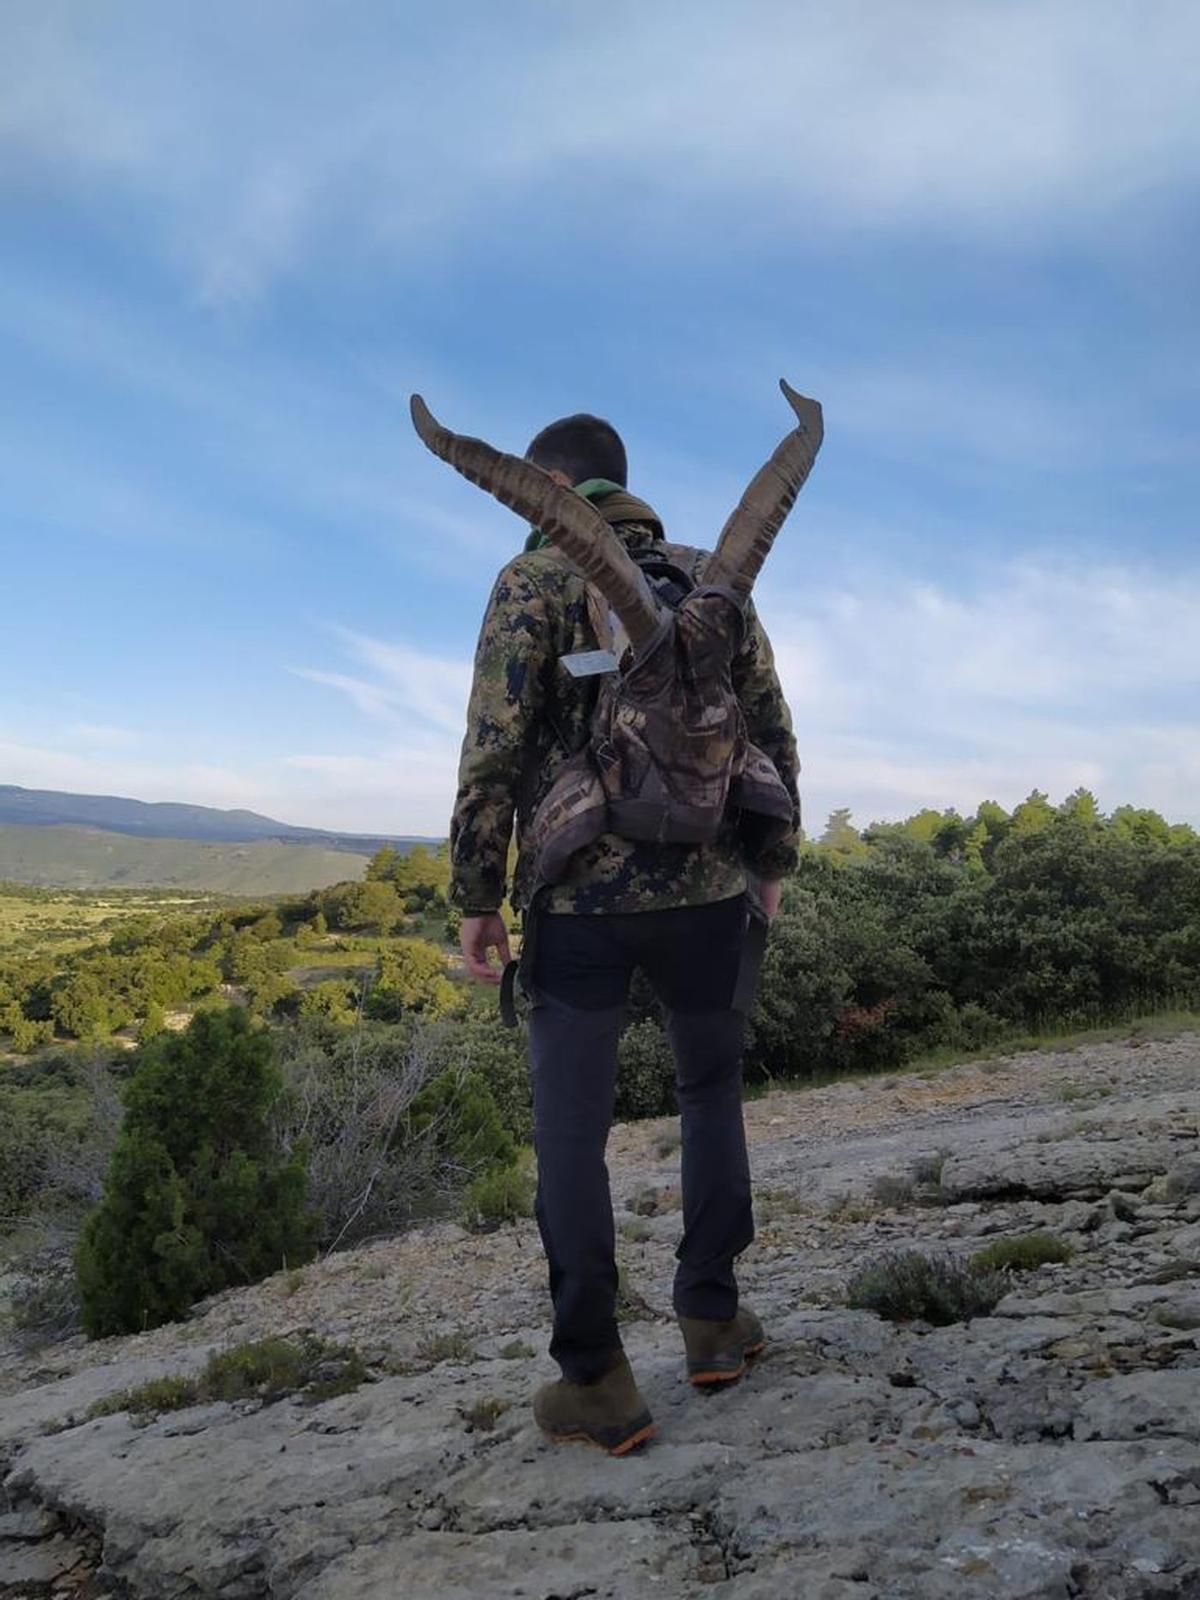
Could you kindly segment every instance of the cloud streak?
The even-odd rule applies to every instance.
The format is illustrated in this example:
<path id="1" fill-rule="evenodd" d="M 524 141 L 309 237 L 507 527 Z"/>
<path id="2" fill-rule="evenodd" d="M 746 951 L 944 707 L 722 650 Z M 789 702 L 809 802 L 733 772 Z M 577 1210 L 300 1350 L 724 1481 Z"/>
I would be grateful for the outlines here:
<path id="1" fill-rule="evenodd" d="M 796 725 L 807 827 L 817 833 L 830 809 L 849 804 L 860 822 L 900 816 L 924 806 L 971 808 L 986 797 L 1011 806 L 1036 786 L 1061 797 L 1081 784 L 1096 789 L 1106 808 L 1125 803 L 1157 806 L 1174 820 L 1200 821 L 1200 652 L 1195 648 L 1194 621 L 1200 613 L 1200 573 L 1171 582 L 1127 567 L 1077 573 L 1053 560 L 1014 564 L 965 594 L 905 579 L 852 583 L 813 596 L 764 587 L 758 598 Z M 365 715 L 391 728 L 385 748 L 302 760 L 303 771 L 355 793 L 364 812 L 354 826 L 384 827 L 373 806 L 388 801 L 415 831 L 444 831 L 448 818 L 470 666 L 343 631 L 363 675 L 335 683 Z"/>
<path id="2" fill-rule="evenodd" d="M 1200 821 L 1197 782 L 1200 767 L 1200 652 L 1195 648 L 1194 619 L 1200 612 L 1200 575 L 1186 574 L 1173 582 L 1128 568 L 1074 571 L 1055 560 L 1015 563 L 965 593 L 908 579 L 852 585 L 815 597 L 764 593 L 761 602 L 794 714 L 806 775 L 809 823 L 817 827 L 833 806 L 851 805 L 862 822 L 927 804 L 969 807 L 988 796 L 1010 805 L 1036 785 L 1062 795 L 1080 784 L 1098 789 L 1103 803 L 1156 805 L 1177 819 Z"/>
<path id="3" fill-rule="evenodd" d="M 359 675 L 312 668 L 295 669 L 298 676 L 344 693 L 363 714 L 402 726 L 412 725 L 461 738 L 470 683 L 470 665 L 465 661 L 427 653 L 337 626 L 331 630 L 360 667 Z"/>
<path id="4" fill-rule="evenodd" d="M 45 172 L 81 185 L 100 176 L 152 204 L 165 220 L 164 249 L 184 265 L 201 300 L 222 304 L 254 297 L 316 248 L 343 248 L 349 236 L 397 255 L 493 220 L 513 206 L 540 215 L 540 195 L 560 193 L 559 226 L 570 226 L 567 196 L 592 174 L 623 187 L 623 204 L 652 218 L 669 214 L 689 237 L 697 204 L 735 200 L 747 230 L 764 207 L 763 222 L 803 242 L 815 228 L 880 231 L 951 227 L 1014 243 L 1031 223 L 1057 232 L 1101 224 L 1168 184 L 1194 183 L 1200 171 L 1192 62 L 1200 45 L 1200 12 L 1185 3 L 1091 5 L 1084 0 L 894 6 L 764 0 L 741 6 L 609 6 L 603 16 L 569 8 L 469 6 L 450 16 L 376 5 L 337 9 L 314 1 L 235 8 L 227 1 L 169 18 L 148 0 L 105 13 L 83 11 L 68 0 L 43 0 L 8 19 L 0 78 L 0 172 Z"/>

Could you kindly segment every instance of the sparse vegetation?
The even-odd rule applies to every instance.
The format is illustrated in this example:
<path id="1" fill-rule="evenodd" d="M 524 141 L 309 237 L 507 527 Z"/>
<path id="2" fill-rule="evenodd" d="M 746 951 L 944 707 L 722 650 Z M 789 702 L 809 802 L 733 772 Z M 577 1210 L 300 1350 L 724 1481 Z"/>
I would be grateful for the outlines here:
<path id="1" fill-rule="evenodd" d="M 461 1408 L 460 1413 L 467 1425 L 468 1431 L 477 1432 L 492 1431 L 500 1417 L 510 1408 L 510 1402 L 496 1396 L 487 1396 L 479 1399 Z"/>
<path id="2" fill-rule="evenodd" d="M 914 1181 L 904 1176 L 884 1174 L 875 1178 L 872 1184 L 872 1195 L 880 1206 L 898 1209 L 913 1202 L 915 1195 Z"/>
<path id="3" fill-rule="evenodd" d="M 905 1251 L 882 1257 L 868 1264 L 849 1281 L 845 1302 L 853 1308 L 872 1311 L 884 1319 L 894 1322 L 923 1321 L 939 1327 L 989 1313 L 1007 1290 L 1003 1275 L 944 1257 L 929 1256 L 918 1251 Z"/>
<path id="4" fill-rule="evenodd" d="M 655 1137 L 653 1146 L 656 1156 L 660 1159 L 667 1159 L 681 1148 L 682 1138 L 681 1131 L 677 1125 L 660 1133 Z"/>
<path id="5" fill-rule="evenodd" d="M 756 1191 L 754 1198 L 754 1207 L 757 1218 L 763 1223 L 769 1224 L 783 1217 L 801 1215 L 806 1209 L 805 1203 L 796 1191 L 782 1188 L 767 1188 Z"/>
<path id="6" fill-rule="evenodd" d="M 432 1335 L 418 1344 L 415 1353 L 418 1361 L 430 1366 L 448 1362 L 462 1363 L 474 1360 L 476 1353 L 470 1337 L 464 1330 L 459 1329 Z"/>
<path id="7" fill-rule="evenodd" d="M 832 1200 L 828 1207 L 828 1215 L 833 1220 L 850 1224 L 870 1220 L 877 1215 L 880 1208 L 878 1201 L 857 1196 L 847 1191 Z"/>
<path id="8" fill-rule="evenodd" d="M 920 1155 L 912 1164 L 911 1174 L 914 1184 L 940 1184 L 946 1157 L 941 1153 Z"/>
<path id="9" fill-rule="evenodd" d="M 652 1319 L 655 1313 L 644 1297 L 632 1286 L 626 1263 L 618 1259 L 618 1277 L 616 1307 L 616 1314 L 618 1322 Z"/>
<path id="10" fill-rule="evenodd" d="M 1035 1232 L 1028 1234 L 997 1239 L 970 1257 L 970 1266 L 979 1271 L 994 1271 L 1016 1273 L 1034 1270 L 1044 1265 L 1062 1263 L 1070 1260 L 1074 1252 L 1069 1242 L 1047 1233 Z"/>
<path id="11" fill-rule="evenodd" d="M 213 1354 L 196 1379 L 169 1375 L 97 1400 L 87 1411 L 88 1419 L 127 1411 L 135 1415 L 155 1414 L 209 1402 L 255 1400 L 268 1404 L 299 1393 L 314 1404 L 352 1391 L 368 1378 L 368 1368 L 354 1347 L 331 1343 L 307 1332 L 293 1337 L 273 1337 L 247 1342 Z"/>
<path id="12" fill-rule="evenodd" d="M 87 1420 L 128 1411 L 133 1416 L 143 1416 L 181 1409 L 200 1403 L 199 1386 L 196 1380 L 173 1375 L 150 1380 L 132 1389 L 117 1392 L 93 1402 L 85 1414 Z"/>
<path id="13" fill-rule="evenodd" d="M 473 1231 L 483 1232 L 533 1215 L 535 1179 L 527 1164 L 515 1163 L 484 1172 L 470 1182 L 465 1192 L 462 1213 L 463 1224 Z"/>

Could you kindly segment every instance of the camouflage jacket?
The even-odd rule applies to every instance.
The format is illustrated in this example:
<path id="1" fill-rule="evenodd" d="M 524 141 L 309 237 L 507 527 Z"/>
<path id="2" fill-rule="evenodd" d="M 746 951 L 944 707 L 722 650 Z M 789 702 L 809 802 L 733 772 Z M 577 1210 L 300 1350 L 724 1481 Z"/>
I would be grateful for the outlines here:
<path id="1" fill-rule="evenodd" d="M 561 655 L 597 646 L 588 615 L 584 578 L 556 548 L 548 546 L 518 555 L 498 575 L 485 612 L 477 648 L 450 835 L 451 901 L 469 916 L 496 910 L 504 897 L 509 846 L 515 818 L 518 847 L 527 822 L 564 761 L 587 743 L 597 679 L 574 679 L 558 664 Z M 708 846 L 637 843 L 608 833 L 573 857 L 567 878 L 545 894 L 546 908 L 552 912 L 617 913 L 707 903 L 742 893 L 747 869 L 764 878 L 780 877 L 794 866 L 799 832 L 798 763 L 790 716 L 776 673 L 770 644 L 750 603 L 745 638 L 733 664 L 732 681 L 745 715 L 748 736 L 772 758 L 793 798 L 795 829 L 789 838 L 756 861 L 745 862 L 729 828 Z M 612 494 L 597 503 L 628 549 L 642 548 L 663 538 L 653 509 L 629 494 Z M 528 905 L 533 862 L 519 850 L 510 899 L 518 909 Z M 662 553 L 689 572 L 696 572 L 706 552 L 663 542 Z"/>

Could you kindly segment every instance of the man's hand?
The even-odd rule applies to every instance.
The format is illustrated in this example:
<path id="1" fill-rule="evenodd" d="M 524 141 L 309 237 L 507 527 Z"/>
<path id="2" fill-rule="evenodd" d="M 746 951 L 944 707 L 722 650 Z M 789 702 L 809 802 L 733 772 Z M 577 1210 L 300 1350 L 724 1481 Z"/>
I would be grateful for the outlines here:
<path id="1" fill-rule="evenodd" d="M 507 930 L 499 911 L 483 915 L 464 917 L 461 928 L 461 950 L 468 972 L 477 980 L 494 984 L 500 984 L 503 968 L 511 959 Z M 488 951 L 495 948 L 501 965 L 497 968 L 489 962 Z"/>
<path id="2" fill-rule="evenodd" d="M 768 922 L 773 922 L 779 911 L 782 891 L 782 879 L 760 880 L 758 887 L 759 900 Z"/>

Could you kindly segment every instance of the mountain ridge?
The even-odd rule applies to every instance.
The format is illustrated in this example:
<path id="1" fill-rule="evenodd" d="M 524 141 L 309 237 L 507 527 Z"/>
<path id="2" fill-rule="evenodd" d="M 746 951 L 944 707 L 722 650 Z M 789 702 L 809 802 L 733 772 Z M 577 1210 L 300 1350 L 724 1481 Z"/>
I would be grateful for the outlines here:
<path id="1" fill-rule="evenodd" d="M 256 896 L 305 893 L 343 881 L 363 878 L 370 854 L 330 848 L 318 842 L 272 838 L 251 840 L 189 839 L 141 837 L 91 827 L 63 824 L 35 826 L 0 824 L 0 888 L 5 883 L 42 888 L 97 890 L 113 888 L 170 888 Z"/>
<path id="2" fill-rule="evenodd" d="M 248 809 L 224 809 L 180 802 L 147 802 L 123 796 L 81 794 L 63 791 L 29 789 L 12 784 L 0 784 L 0 826 L 85 828 L 149 839 L 169 839 L 231 844 L 277 841 L 315 845 L 365 856 L 386 845 L 411 848 L 416 845 L 436 846 L 442 840 L 429 836 L 365 834 L 318 829 L 284 823 Z"/>

